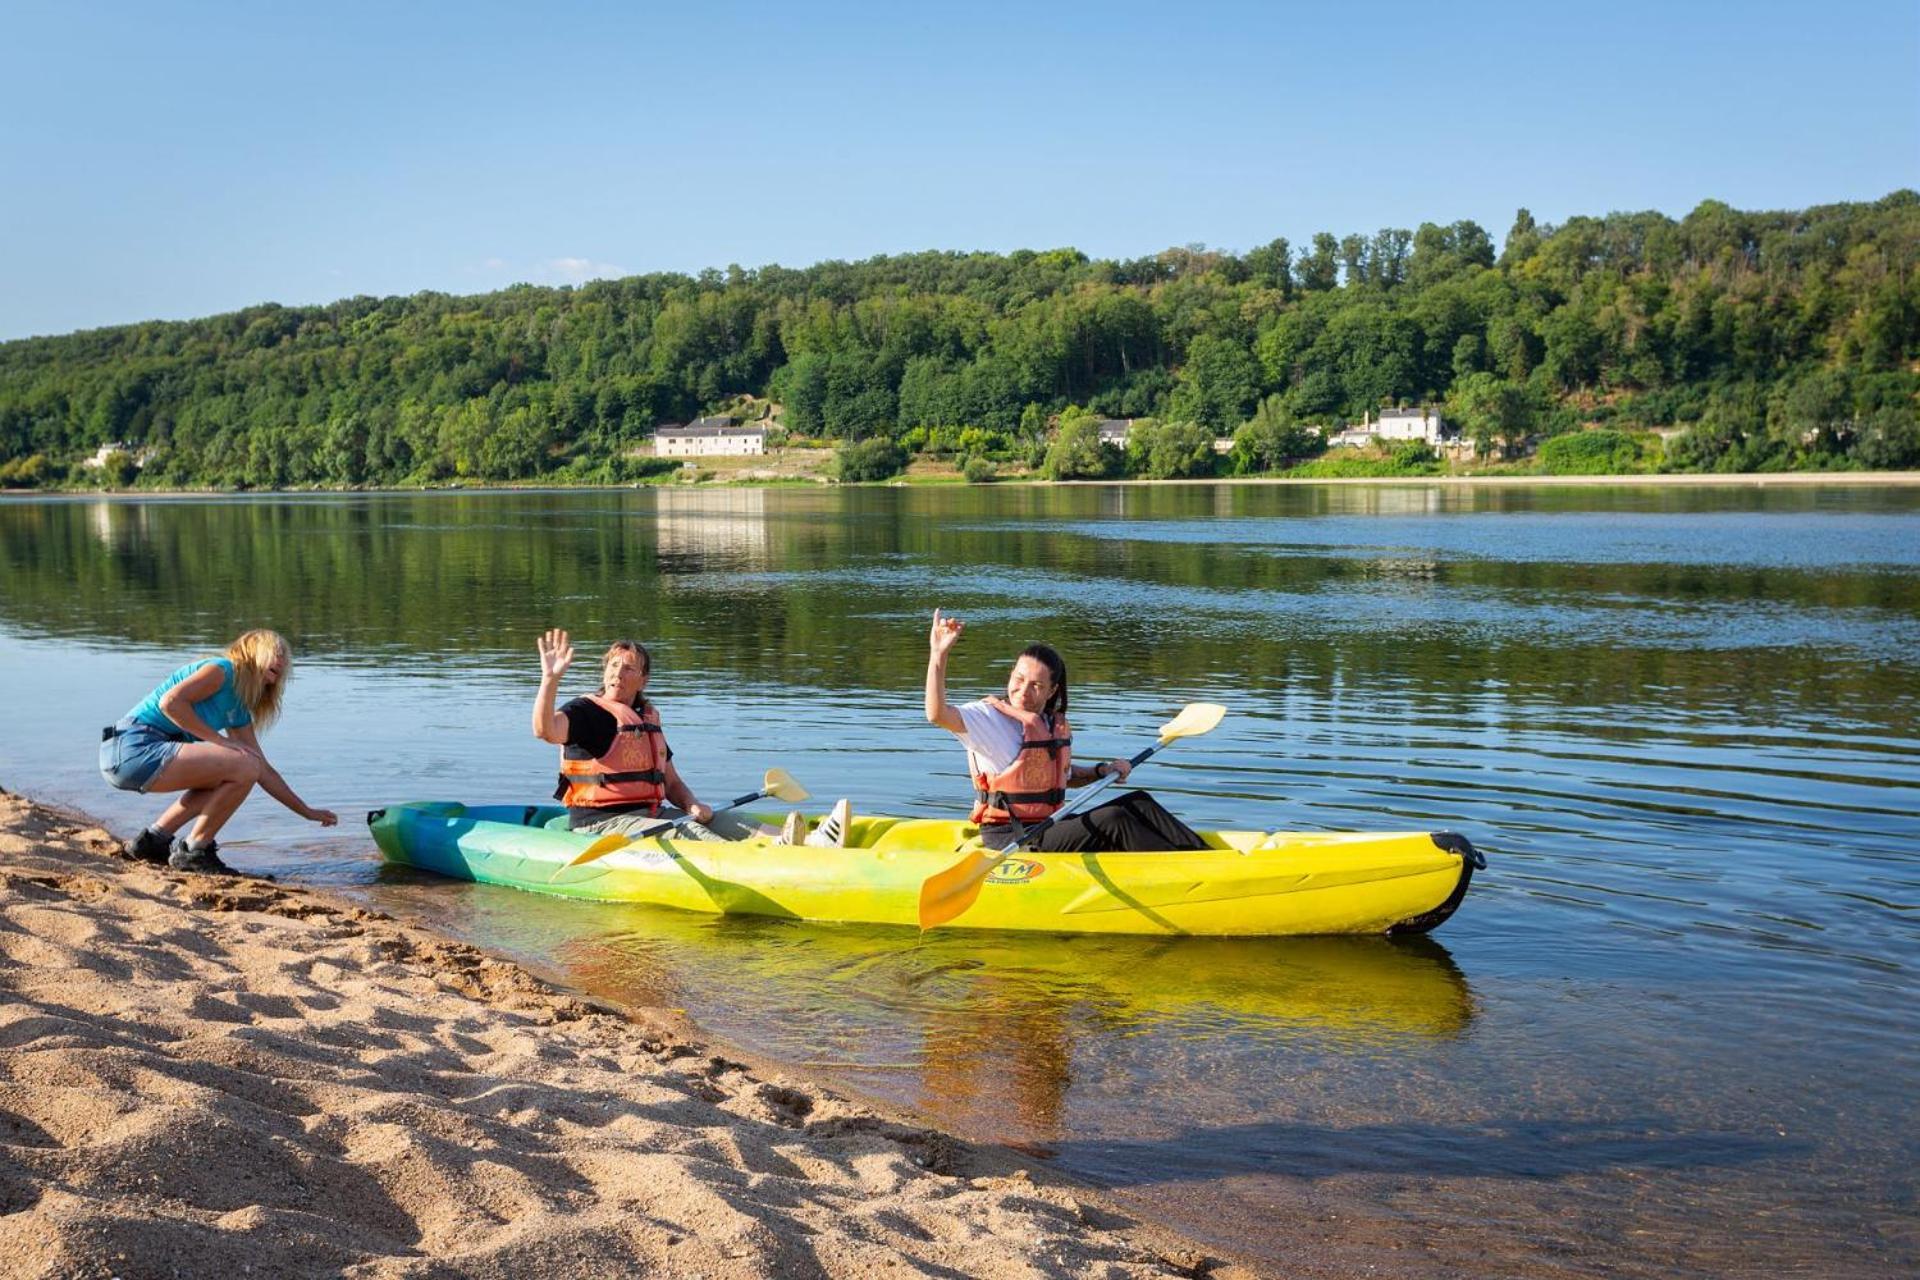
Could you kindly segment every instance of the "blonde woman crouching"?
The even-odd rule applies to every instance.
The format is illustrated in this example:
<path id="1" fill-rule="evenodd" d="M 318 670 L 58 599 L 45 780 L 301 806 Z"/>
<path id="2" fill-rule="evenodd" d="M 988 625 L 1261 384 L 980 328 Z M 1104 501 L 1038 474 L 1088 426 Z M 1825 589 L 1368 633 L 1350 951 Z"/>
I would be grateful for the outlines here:
<path id="1" fill-rule="evenodd" d="M 257 784 L 297 815 L 327 827 L 337 824 L 336 813 L 306 805 L 265 757 L 257 735 L 275 720 L 292 666 L 287 642 L 273 630 L 255 629 L 238 636 L 222 656 L 195 660 L 177 669 L 116 724 L 103 730 L 99 758 L 102 775 L 116 788 L 141 792 L 183 792 L 132 844 L 135 859 L 191 871 L 237 875 L 218 855 L 216 836 Z M 198 821 L 186 836 L 176 836 L 189 821 Z"/>

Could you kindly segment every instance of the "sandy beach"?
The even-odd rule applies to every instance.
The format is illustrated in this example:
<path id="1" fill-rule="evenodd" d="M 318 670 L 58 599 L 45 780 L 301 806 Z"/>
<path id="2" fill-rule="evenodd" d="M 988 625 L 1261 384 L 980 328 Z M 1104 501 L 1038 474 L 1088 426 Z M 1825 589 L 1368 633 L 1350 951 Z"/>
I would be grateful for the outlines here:
<path id="1" fill-rule="evenodd" d="M 973 1145 L 710 1048 L 673 1011 L 610 1011 L 544 985 L 515 965 L 321 893 L 254 880 L 193 877 L 126 861 L 118 838 L 87 820 L 0 791 L 0 1277 L 600 1277 L 1134 1277 L 1251 1275 L 1009 1150 Z"/>

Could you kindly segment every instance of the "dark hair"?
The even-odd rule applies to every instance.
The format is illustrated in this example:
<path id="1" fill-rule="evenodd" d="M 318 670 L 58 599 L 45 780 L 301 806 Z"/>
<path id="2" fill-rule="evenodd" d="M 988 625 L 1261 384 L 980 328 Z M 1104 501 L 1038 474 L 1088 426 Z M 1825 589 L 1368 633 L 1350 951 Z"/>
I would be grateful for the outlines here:
<path id="1" fill-rule="evenodd" d="M 1063 714 L 1068 708 L 1068 676 L 1066 664 L 1058 652 L 1046 643 L 1036 643 L 1028 646 L 1019 653 L 1018 658 L 1033 658 L 1047 668 L 1055 687 L 1043 711 L 1049 715 Z"/>

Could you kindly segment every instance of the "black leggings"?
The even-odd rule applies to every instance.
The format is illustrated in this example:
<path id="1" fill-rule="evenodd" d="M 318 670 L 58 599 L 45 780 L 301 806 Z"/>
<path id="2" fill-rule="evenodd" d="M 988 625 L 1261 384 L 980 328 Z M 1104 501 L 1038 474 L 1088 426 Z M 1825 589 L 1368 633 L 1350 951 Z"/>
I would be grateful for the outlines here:
<path id="1" fill-rule="evenodd" d="M 1131 790 L 1093 808 L 1067 816 L 1042 834 L 1036 849 L 1046 852 L 1149 852 L 1198 850 L 1208 847 L 1200 837 L 1143 790 Z M 1018 834 L 1011 824 L 982 826 L 981 838 L 988 848 L 998 849 L 1014 842 Z"/>

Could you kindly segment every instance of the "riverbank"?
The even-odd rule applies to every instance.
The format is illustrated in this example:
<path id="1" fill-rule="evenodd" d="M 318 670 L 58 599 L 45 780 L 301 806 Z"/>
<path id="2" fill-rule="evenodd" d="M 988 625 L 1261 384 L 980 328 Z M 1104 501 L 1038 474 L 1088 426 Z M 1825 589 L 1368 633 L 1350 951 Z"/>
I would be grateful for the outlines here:
<path id="1" fill-rule="evenodd" d="M 1801 471 L 1756 473 L 1678 473 L 1586 475 L 1474 474 L 1323 478 L 1271 476 L 1211 477 L 1191 479 L 1115 479 L 1052 481 L 1038 478 L 1000 479 L 979 487 L 1188 487 L 1218 485 L 1287 487 L 1348 486 L 1405 487 L 1444 486 L 1507 488 L 1643 486 L 1693 488 L 1883 487 L 1920 488 L 1920 471 Z M 610 485 L 568 485 L 551 483 L 456 485 L 409 488 L 371 488 L 272 490 L 124 490 L 76 489 L 0 491 L 0 500 L 46 498 L 187 498 L 221 496 L 264 497 L 355 493 L 376 494 L 555 492 L 638 489 L 707 490 L 823 487 L 828 481 L 763 478 L 724 480 L 693 481 Z M 898 479 L 832 487 L 966 487 L 967 481 L 958 477 Z"/>
<path id="2" fill-rule="evenodd" d="M 88 820 L 0 791 L 0 1207 L 10 1240 L 0 1276 L 478 1276 L 652 1274 L 707 1277 L 924 1275 L 1141 1277 L 1249 1275 L 1011 1150 L 973 1145 L 706 1046 L 676 1010 L 612 1011 L 550 988 L 511 963 L 320 892 L 254 880 L 193 877 L 126 861 L 117 838 Z"/>

